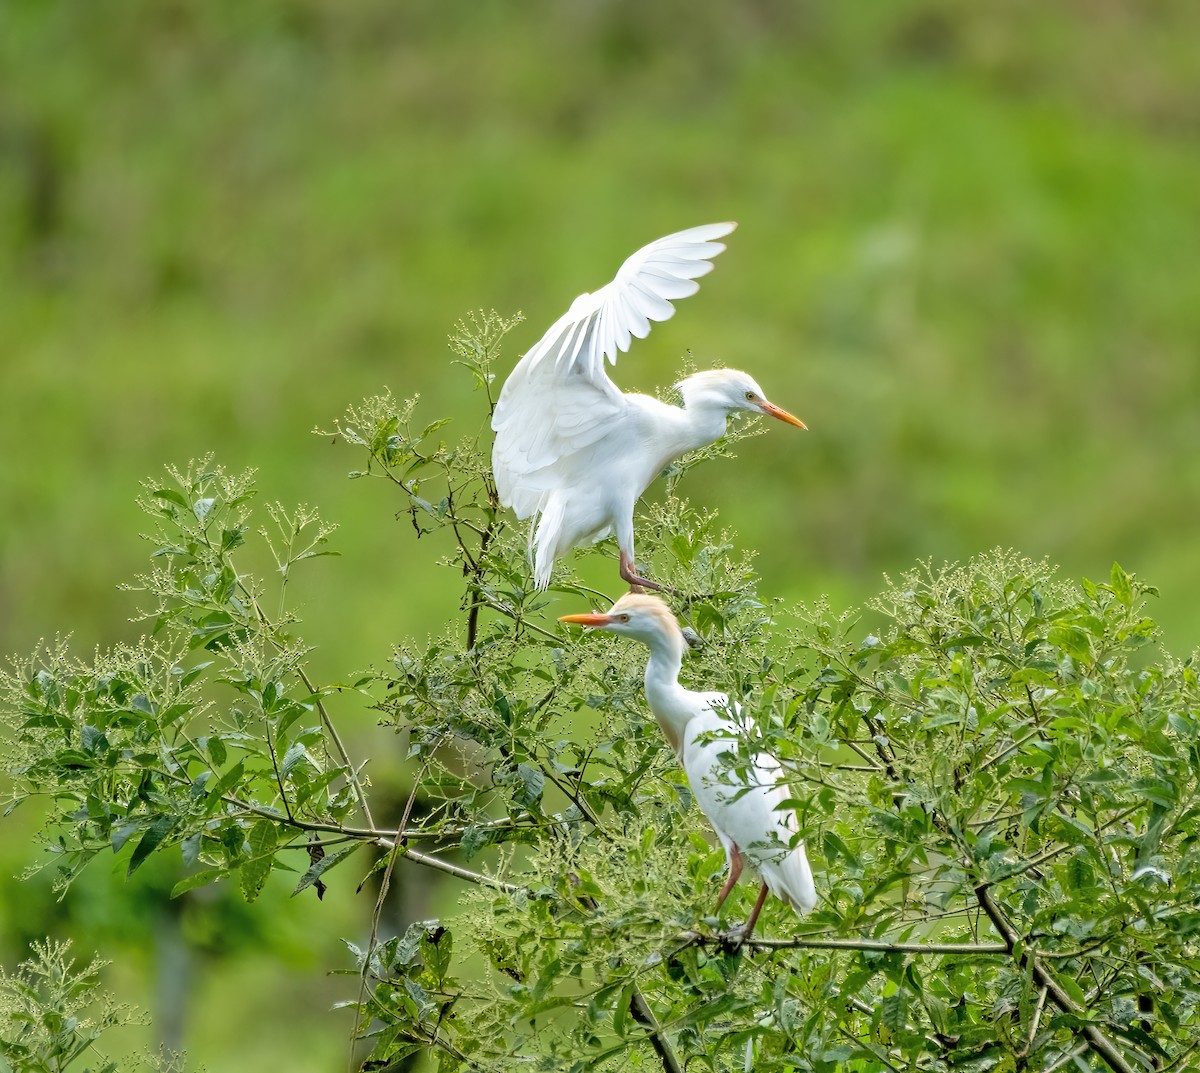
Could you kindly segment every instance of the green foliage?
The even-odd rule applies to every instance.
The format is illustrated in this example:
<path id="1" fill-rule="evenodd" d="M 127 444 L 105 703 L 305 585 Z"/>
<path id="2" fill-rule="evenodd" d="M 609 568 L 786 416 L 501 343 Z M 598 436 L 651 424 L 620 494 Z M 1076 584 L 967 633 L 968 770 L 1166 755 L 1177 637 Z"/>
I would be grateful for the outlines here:
<path id="1" fill-rule="evenodd" d="M 903 1003 L 910 1044 L 953 1065 L 1007 1068 L 1012 1061 L 1051 1064 L 1081 1044 L 1106 1060 L 1123 1055 L 1129 1064 L 1186 1062 L 1197 1043 L 1196 885 L 1200 690 L 1191 663 L 1149 661 L 1155 625 L 1143 615 L 1147 588 L 1114 563 L 1108 584 L 1067 585 L 1041 564 L 996 551 L 961 567 L 913 571 L 873 603 L 885 629 L 863 638 L 856 619 L 816 611 L 807 617 L 789 663 L 811 668 L 808 683 L 772 706 L 778 723 L 764 723 L 764 736 L 777 754 L 789 757 L 807 836 L 822 847 L 828 864 L 829 890 L 813 920 L 838 932 L 968 943 L 1000 940 L 1003 956 L 895 959 L 890 966 L 853 954 L 833 974 L 885 1015 L 884 998 Z"/>
<path id="2" fill-rule="evenodd" d="M 266 507 L 270 524 L 254 533 L 249 524 L 253 492 L 248 475 L 233 477 L 204 460 L 183 471 L 170 469 L 164 482 L 147 484 L 140 506 L 154 520 L 152 568 L 134 587 L 152 600 L 142 615 L 154 625 L 138 645 L 123 645 L 85 660 L 72 655 L 63 643 L 39 652 L 0 679 L 15 734 L 11 767 L 17 782 L 15 801 L 38 795 L 52 803 L 56 865 L 64 885 L 97 853 L 130 849 L 127 872 L 131 875 L 154 853 L 175 849 L 186 867 L 202 866 L 176 886 L 176 894 L 239 871 L 242 892 L 249 900 L 258 895 L 280 849 L 302 842 L 311 852 L 325 831 L 339 837 L 352 812 L 364 807 L 358 778 L 341 754 L 336 735 L 325 719 L 324 698 L 339 686 L 314 687 L 305 670 L 306 650 L 293 630 L 286 590 L 295 564 L 325 553 L 329 529 L 307 508 Z M 276 565 L 272 588 L 240 570 L 239 559 L 248 543 L 260 543 Z M 269 595 L 276 611 L 263 610 Z"/>
<path id="3" fill-rule="evenodd" d="M 130 875 L 155 854 L 178 853 L 192 870 L 177 892 L 235 875 L 244 898 L 260 898 L 271 870 L 290 867 L 319 892 L 332 867 L 367 845 L 386 890 L 399 858 L 443 874 L 461 892 L 456 910 L 353 947 L 357 1035 L 373 1049 L 363 1069 L 386 1069 L 422 1051 L 442 1070 L 797 1069 L 999 1070 L 1187 1066 L 1200 1046 L 1198 1027 L 1200 689 L 1193 666 L 1161 655 L 1143 603 L 1152 590 L 1115 564 L 1106 583 L 1060 581 L 1048 567 L 999 550 L 958 566 L 909 572 L 860 614 L 767 603 L 733 538 L 678 497 L 691 461 L 638 523 L 650 570 L 676 588 L 673 606 L 700 641 L 683 671 L 690 685 L 728 689 L 754 717 L 728 751 L 731 771 L 765 746 L 786 764 L 821 899 L 806 919 L 769 900 L 756 938 L 739 945 L 726 929 L 750 908 L 748 885 L 712 914 L 725 865 L 642 698 L 642 651 L 603 634 L 569 638 L 553 617 L 598 598 L 563 563 L 548 593 L 531 588 L 524 536 L 499 509 L 487 462 L 487 426 L 453 444 L 439 438 L 445 422 L 418 419 L 416 404 L 383 395 L 351 408 L 333 431 L 362 457 L 357 475 L 381 480 L 420 541 L 463 579 L 460 612 L 429 642 L 402 642 L 384 666 L 345 685 L 313 683 L 287 596 L 293 566 L 327 551 L 328 530 L 311 511 L 270 508 L 265 529 L 252 528 L 253 485 L 202 462 L 148 487 L 142 506 L 155 521 L 153 568 L 140 582 L 153 635 L 81 663 L 60 644 L 5 677 L 5 704 L 17 730 L 16 797 L 45 796 L 64 882 L 100 852 L 127 853 Z M 376 821 L 366 788 L 333 723 L 345 689 L 364 692 L 404 742 L 416 776 L 403 813 Z M 510 321 L 489 313 L 457 327 L 451 346 L 490 403 L 494 363 Z M 252 554 L 274 567 L 270 585 L 243 565 Z"/>
<path id="4" fill-rule="evenodd" d="M 112 1004 L 97 990 L 102 963 L 95 961 L 85 967 L 78 967 L 68 955 L 69 944 L 36 944 L 32 957 L 21 964 L 11 976 L 0 969 L 0 1068 L 13 1073 L 59 1073 L 74 1068 L 81 1073 L 116 1073 L 117 1065 L 103 1056 L 95 1044 L 110 1030 L 139 1022 L 137 1016 L 128 1008 Z M 176 1056 L 160 1055 L 144 1059 L 141 1067 L 163 1073 L 178 1073 L 181 1067 Z"/>

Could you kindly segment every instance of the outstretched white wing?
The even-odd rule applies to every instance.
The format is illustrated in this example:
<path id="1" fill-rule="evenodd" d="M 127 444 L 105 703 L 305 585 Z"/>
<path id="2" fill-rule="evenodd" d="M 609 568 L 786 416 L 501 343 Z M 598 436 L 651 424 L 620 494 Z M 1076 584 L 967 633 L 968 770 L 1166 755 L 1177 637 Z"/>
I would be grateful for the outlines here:
<path id="1" fill-rule="evenodd" d="M 625 399 L 604 371 L 604 360 L 615 363 L 618 353 L 628 350 L 633 337 L 645 338 L 653 321 L 667 320 L 675 312 L 672 301 L 693 294 L 700 287 L 696 280 L 713 269 L 711 259 L 726 248 L 717 240 L 734 230 L 734 222 L 696 227 L 661 238 L 637 251 L 624 262 L 613 281 L 594 293 L 583 293 L 514 368 L 503 388 L 491 423 L 496 435 L 492 466 L 501 500 L 523 518 L 538 510 L 545 494 L 566 475 L 571 456 L 595 442 L 626 409 Z"/>

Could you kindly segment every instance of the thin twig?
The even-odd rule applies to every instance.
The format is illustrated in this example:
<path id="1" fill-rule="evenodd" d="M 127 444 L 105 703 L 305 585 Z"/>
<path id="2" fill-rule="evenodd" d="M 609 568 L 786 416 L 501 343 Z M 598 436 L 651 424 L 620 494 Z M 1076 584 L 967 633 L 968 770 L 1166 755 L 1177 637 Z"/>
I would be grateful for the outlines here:
<path id="1" fill-rule="evenodd" d="M 1021 866 L 997 876 L 992 882 L 998 882 L 1022 875 L 1038 868 L 1043 864 L 1075 848 L 1074 846 L 1065 843 L 1051 849 L 1032 859 L 1021 862 Z M 1098 834 L 1142 808 L 1143 804 L 1139 803 L 1127 807 L 1096 828 L 1094 833 Z"/>
<path id="2" fill-rule="evenodd" d="M 298 676 L 315 700 L 315 704 L 324 726 L 345 769 L 347 779 L 353 787 L 364 818 L 370 827 L 376 827 L 365 792 L 356 770 L 331 718 L 321 700 L 317 689 L 302 666 L 297 668 Z"/>
<path id="3" fill-rule="evenodd" d="M 264 718 L 263 729 L 275 779 L 279 792 L 281 801 L 288 820 L 292 819 L 292 811 L 287 796 L 277 757 L 277 751 L 271 733 L 271 722 L 270 718 Z"/>
<path id="4" fill-rule="evenodd" d="M 495 879 L 482 873 L 474 872 L 463 867 L 402 845 L 398 854 L 411 861 L 477 885 L 499 890 L 508 894 L 529 893 L 529 888 Z M 390 849 L 395 844 L 387 839 L 380 840 L 379 844 Z"/>
<path id="5" fill-rule="evenodd" d="M 1043 986 L 1039 992 L 1038 998 L 1028 1034 L 1028 1040 L 1026 1050 L 1026 1054 L 1033 1047 L 1048 994 L 1047 989 Z"/>
<path id="6" fill-rule="evenodd" d="M 511 608 L 498 601 L 487 599 L 480 599 L 468 605 L 468 612 L 479 607 L 486 607 L 503 615 L 527 630 L 553 642 L 560 647 L 564 641 L 563 635 L 553 633 L 531 622 L 515 613 Z"/>
<path id="7" fill-rule="evenodd" d="M 364 791 L 356 769 L 321 699 L 319 691 L 302 665 L 297 665 L 294 671 L 313 699 L 323 725 L 342 763 L 347 778 L 354 790 L 361 811 L 369 826 L 375 828 L 375 823 Z M 261 624 L 266 627 L 269 640 L 281 652 L 287 647 L 275 637 L 275 626 L 263 611 L 255 595 L 238 576 L 238 585 L 249 601 Z"/>
<path id="8" fill-rule="evenodd" d="M 880 770 L 879 764 L 871 758 L 870 754 L 860 747 L 854 739 L 843 739 L 841 743 L 848 747 L 858 755 L 870 766 L 871 770 L 877 771 Z"/>
<path id="9" fill-rule="evenodd" d="M 975 771 L 982 772 L 992 765 L 1004 759 L 1020 748 L 1025 742 L 1041 734 L 1043 729 L 1037 725 L 1032 731 L 1020 738 L 984 760 Z"/>

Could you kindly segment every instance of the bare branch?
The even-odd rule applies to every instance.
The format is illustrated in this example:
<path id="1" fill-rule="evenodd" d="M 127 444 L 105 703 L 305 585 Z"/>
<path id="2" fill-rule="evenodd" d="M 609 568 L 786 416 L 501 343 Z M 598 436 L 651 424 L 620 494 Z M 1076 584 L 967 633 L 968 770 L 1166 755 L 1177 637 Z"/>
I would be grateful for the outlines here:
<path id="1" fill-rule="evenodd" d="M 791 939 L 751 938 L 740 944 L 746 948 L 766 950 L 811 949 L 868 951 L 937 955 L 982 956 L 1008 955 L 1011 949 L 1004 943 L 931 943 L 859 939 L 814 939 L 799 937 Z M 685 945 L 720 946 L 728 941 L 722 937 L 695 932 L 684 932 L 679 937 Z"/>

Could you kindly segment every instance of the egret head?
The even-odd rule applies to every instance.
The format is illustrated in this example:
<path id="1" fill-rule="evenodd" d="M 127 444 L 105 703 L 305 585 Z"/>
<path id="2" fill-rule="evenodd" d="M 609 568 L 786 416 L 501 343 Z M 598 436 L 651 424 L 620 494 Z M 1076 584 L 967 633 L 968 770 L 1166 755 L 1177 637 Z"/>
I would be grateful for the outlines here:
<path id="1" fill-rule="evenodd" d="M 607 613 L 593 613 L 562 616 L 559 621 L 585 626 L 631 637 L 651 647 L 666 642 L 677 648 L 681 654 L 686 646 L 686 640 L 675 617 L 662 599 L 656 596 L 631 592 L 621 597 Z"/>
<path id="2" fill-rule="evenodd" d="M 729 369 L 716 369 L 692 374 L 676 385 L 683 397 L 686 409 L 714 407 L 730 412 L 747 411 L 766 414 L 803 429 L 807 427 L 805 423 L 788 412 L 768 401 L 763 390 L 753 378 L 741 371 Z"/>

